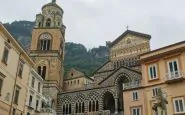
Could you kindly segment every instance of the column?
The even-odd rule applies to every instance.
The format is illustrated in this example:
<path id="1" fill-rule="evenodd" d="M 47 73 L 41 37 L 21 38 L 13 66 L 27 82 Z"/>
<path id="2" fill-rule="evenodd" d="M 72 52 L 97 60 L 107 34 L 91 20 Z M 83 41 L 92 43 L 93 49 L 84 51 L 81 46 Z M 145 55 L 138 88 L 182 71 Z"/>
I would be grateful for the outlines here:
<path id="1" fill-rule="evenodd" d="M 118 114 L 118 98 L 115 98 L 115 114 Z"/>
<path id="2" fill-rule="evenodd" d="M 88 101 L 85 101 L 84 105 L 85 103 L 84 107 L 85 105 L 85 111 L 83 112 L 88 113 L 88 109 L 89 105 Z"/>
<path id="3" fill-rule="evenodd" d="M 71 113 L 74 114 L 75 112 L 75 105 L 76 107 L 75 103 L 72 103 L 71 108 Z"/>

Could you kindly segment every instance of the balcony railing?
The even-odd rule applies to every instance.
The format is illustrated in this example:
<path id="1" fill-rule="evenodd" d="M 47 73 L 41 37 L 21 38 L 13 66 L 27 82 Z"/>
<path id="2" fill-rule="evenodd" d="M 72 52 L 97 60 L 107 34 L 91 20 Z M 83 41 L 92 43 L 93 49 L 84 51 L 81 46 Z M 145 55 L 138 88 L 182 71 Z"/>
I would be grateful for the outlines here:
<path id="1" fill-rule="evenodd" d="M 134 80 L 136 81 L 132 81 L 127 83 L 123 83 L 123 90 L 128 89 L 136 88 L 141 86 L 141 80 Z"/>
<path id="2" fill-rule="evenodd" d="M 34 103 L 30 102 L 27 103 L 28 108 L 33 109 L 34 109 Z"/>
<path id="3" fill-rule="evenodd" d="M 111 115 L 110 112 L 110 110 L 105 110 L 101 111 L 98 111 L 92 112 L 78 113 L 66 114 L 62 114 L 65 115 Z"/>
<path id="4" fill-rule="evenodd" d="M 56 115 L 56 111 L 54 109 L 50 108 L 41 108 L 40 111 L 40 113 L 53 113 L 51 114 Z"/>
<path id="5" fill-rule="evenodd" d="M 184 79 L 184 75 L 182 71 L 173 71 L 175 72 L 170 72 L 166 74 L 166 82 L 171 83 L 171 82 L 180 81 Z"/>

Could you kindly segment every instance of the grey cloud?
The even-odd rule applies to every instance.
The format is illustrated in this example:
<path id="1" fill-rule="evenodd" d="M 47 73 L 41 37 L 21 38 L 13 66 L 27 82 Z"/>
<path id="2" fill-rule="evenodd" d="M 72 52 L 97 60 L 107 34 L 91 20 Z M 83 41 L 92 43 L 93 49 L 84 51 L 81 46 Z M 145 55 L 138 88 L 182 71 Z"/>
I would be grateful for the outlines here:
<path id="1" fill-rule="evenodd" d="M 153 50 L 154 49 L 180 41 L 184 40 L 185 36 L 185 17 L 184 13 L 185 7 L 184 8 L 185 0 L 123 0 L 61 0 L 56 2 L 64 9 L 64 23 L 67 27 L 66 34 L 66 41 L 70 41 L 75 42 L 82 43 L 89 48 L 100 45 L 105 45 L 105 41 L 112 41 L 122 33 L 126 30 L 126 25 L 129 25 L 130 30 L 140 31 L 138 32 L 148 33 L 152 35 L 151 45 Z M 8 21 L 19 20 L 34 20 L 36 14 L 40 12 L 42 5 L 52 0 L 6 0 L 3 0 L 0 9 L 0 19 L 3 19 L 4 22 Z"/>

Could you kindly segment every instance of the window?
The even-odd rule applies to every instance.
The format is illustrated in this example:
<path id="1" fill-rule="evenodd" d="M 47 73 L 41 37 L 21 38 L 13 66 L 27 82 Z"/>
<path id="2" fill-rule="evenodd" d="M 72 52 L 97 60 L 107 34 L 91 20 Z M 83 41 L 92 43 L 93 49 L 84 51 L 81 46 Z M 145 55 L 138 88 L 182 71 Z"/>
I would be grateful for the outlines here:
<path id="1" fill-rule="evenodd" d="M 14 98 L 14 104 L 18 104 L 19 96 L 20 92 L 20 88 L 21 87 L 17 86 L 16 87 Z"/>
<path id="2" fill-rule="evenodd" d="M 38 110 L 39 100 L 36 100 L 36 110 Z"/>
<path id="3" fill-rule="evenodd" d="M 154 65 L 150 65 L 148 68 L 149 79 L 151 80 L 156 79 L 158 78 L 157 73 L 157 65 L 155 63 Z"/>
<path id="4" fill-rule="evenodd" d="M 49 50 L 50 48 L 50 40 L 41 40 L 40 44 L 41 48 L 40 46 L 41 50 Z"/>
<path id="5" fill-rule="evenodd" d="M 16 111 L 16 109 L 14 107 L 13 110 L 12 115 L 15 115 Z"/>
<path id="6" fill-rule="evenodd" d="M 46 27 L 50 27 L 51 25 L 51 19 L 47 19 L 46 23 Z"/>
<path id="7" fill-rule="evenodd" d="M 132 115 L 141 115 L 141 108 L 139 107 L 135 107 L 137 108 L 132 108 Z"/>
<path id="8" fill-rule="evenodd" d="M 153 88 L 152 91 L 152 96 L 154 97 L 158 96 L 158 95 L 160 88 Z"/>
<path id="9" fill-rule="evenodd" d="M 9 52 L 9 49 L 6 47 L 4 47 L 4 49 L 2 61 L 6 64 L 7 64 Z"/>
<path id="10" fill-rule="evenodd" d="M 78 79 L 78 83 L 79 85 L 79 81 Z"/>
<path id="11" fill-rule="evenodd" d="M 19 62 L 18 75 L 20 77 L 22 77 L 23 69 L 24 63 L 21 59 Z"/>
<path id="12" fill-rule="evenodd" d="M 132 94 L 132 98 L 134 101 L 138 100 L 139 96 L 138 98 L 138 92 L 136 91 L 135 90 Z"/>
<path id="13" fill-rule="evenodd" d="M 41 50 L 50 50 L 51 44 L 51 40 L 52 38 L 50 34 L 49 33 L 45 33 L 40 36 L 40 41 L 38 45 L 40 47 L 37 47 Z"/>
<path id="14" fill-rule="evenodd" d="M 32 76 L 32 80 L 31 84 L 32 88 L 34 88 L 35 80 L 34 76 L 33 78 Z"/>
<path id="15" fill-rule="evenodd" d="M 32 105 L 32 100 L 33 98 L 31 94 L 30 96 L 29 100 L 29 104 L 30 108 Z"/>
<path id="16" fill-rule="evenodd" d="M 180 97 L 182 98 L 175 98 L 174 97 L 173 102 L 175 113 L 185 113 L 185 109 L 184 98 Z"/>
<path id="17" fill-rule="evenodd" d="M 173 60 L 173 61 L 168 62 L 168 71 L 170 75 L 170 77 L 179 77 L 178 74 L 179 76 L 179 72 L 178 61 L 177 60 Z"/>
<path id="18" fill-rule="evenodd" d="M 46 66 L 38 66 L 37 70 L 39 75 L 45 80 L 46 74 Z"/>
<path id="19" fill-rule="evenodd" d="M 38 83 L 38 91 L 40 94 L 40 85 L 41 85 L 39 81 Z"/>

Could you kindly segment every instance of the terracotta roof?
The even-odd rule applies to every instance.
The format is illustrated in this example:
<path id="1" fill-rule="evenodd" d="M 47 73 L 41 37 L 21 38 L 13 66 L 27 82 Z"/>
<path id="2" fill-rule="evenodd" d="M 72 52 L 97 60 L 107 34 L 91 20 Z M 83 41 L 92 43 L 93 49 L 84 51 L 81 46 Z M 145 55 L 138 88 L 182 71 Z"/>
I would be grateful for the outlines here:
<path id="1" fill-rule="evenodd" d="M 138 32 L 129 30 L 126 31 L 122 34 L 115 40 L 110 44 L 110 48 L 111 47 L 117 43 L 125 36 L 128 34 L 131 34 L 139 36 L 144 37 L 148 39 L 151 39 L 151 35 Z"/>

